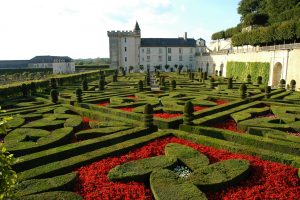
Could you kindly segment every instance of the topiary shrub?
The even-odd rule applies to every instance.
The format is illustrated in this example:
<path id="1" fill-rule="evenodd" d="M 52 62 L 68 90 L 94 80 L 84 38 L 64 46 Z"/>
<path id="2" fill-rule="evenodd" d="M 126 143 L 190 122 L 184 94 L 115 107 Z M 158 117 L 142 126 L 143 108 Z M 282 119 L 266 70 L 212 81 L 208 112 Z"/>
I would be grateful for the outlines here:
<path id="1" fill-rule="evenodd" d="M 88 83 L 86 79 L 85 78 L 82 82 L 82 89 L 83 91 L 87 91 L 88 89 Z"/>
<path id="2" fill-rule="evenodd" d="M 50 92 L 51 100 L 53 103 L 57 103 L 58 102 L 58 98 L 59 94 L 58 90 L 54 89 L 53 88 Z"/>
<path id="3" fill-rule="evenodd" d="M 99 91 L 103 91 L 105 86 L 105 76 L 103 73 L 101 76 L 100 74 L 99 85 Z"/>
<path id="4" fill-rule="evenodd" d="M 295 91 L 296 87 L 296 81 L 295 80 L 291 80 L 290 83 L 290 87 L 292 91 Z"/>
<path id="5" fill-rule="evenodd" d="M 79 88 L 77 88 L 75 93 L 76 93 L 77 102 L 80 103 L 82 102 L 82 90 Z"/>
<path id="6" fill-rule="evenodd" d="M 174 90 L 176 89 L 176 82 L 177 81 L 173 80 L 171 82 L 171 89 Z"/>
<path id="7" fill-rule="evenodd" d="M 24 82 L 21 87 L 23 97 L 27 97 L 28 95 L 28 88 L 26 84 Z"/>
<path id="8" fill-rule="evenodd" d="M 247 95 L 246 96 L 247 88 L 247 87 L 245 83 L 243 83 L 242 85 L 241 83 L 240 89 L 239 87 L 240 91 L 241 99 L 245 99 Z"/>
<path id="9" fill-rule="evenodd" d="M 257 84 L 260 85 L 262 84 L 262 76 L 258 76 L 257 79 Z"/>
<path id="10" fill-rule="evenodd" d="M 55 78 L 51 78 L 50 81 L 50 85 L 51 89 L 57 89 L 57 83 Z"/>
<path id="11" fill-rule="evenodd" d="M 219 72 L 219 76 L 221 77 L 223 72 L 222 71 L 221 69 Z"/>
<path id="12" fill-rule="evenodd" d="M 139 92 L 143 91 L 143 81 L 141 79 L 138 83 L 138 91 L 141 91 Z"/>
<path id="13" fill-rule="evenodd" d="M 280 88 L 284 89 L 285 87 L 286 81 L 283 79 L 281 79 L 280 82 Z"/>
<path id="14" fill-rule="evenodd" d="M 250 83 L 251 83 L 251 75 L 249 73 L 247 76 L 247 82 Z"/>
<path id="15" fill-rule="evenodd" d="M 228 89 L 232 89 L 233 87 L 233 79 L 231 76 L 229 79 L 228 77 L 227 87 Z"/>
<path id="16" fill-rule="evenodd" d="M 184 116 L 183 121 L 184 121 L 183 123 L 187 125 L 191 125 L 193 124 L 194 114 L 193 116 L 194 108 L 193 103 L 190 101 L 188 101 L 187 103 L 186 101 L 183 112 Z"/>
<path id="17" fill-rule="evenodd" d="M 207 80 L 208 79 L 207 76 L 208 78 L 208 73 L 206 72 L 204 72 L 203 76 L 203 80 Z"/>
<path id="18" fill-rule="evenodd" d="M 30 90 L 32 95 L 36 94 L 36 83 L 35 82 L 31 82 L 30 85 Z"/>
<path id="19" fill-rule="evenodd" d="M 215 80 L 212 76 L 210 79 L 210 89 L 214 89 L 215 87 Z"/>
<path id="20" fill-rule="evenodd" d="M 267 99 L 271 97 L 271 93 L 270 95 L 271 91 L 271 86 L 266 86 L 265 89 L 265 96 Z"/>
<path id="21" fill-rule="evenodd" d="M 153 127 L 153 108 L 151 104 L 146 104 L 144 108 L 144 113 L 143 111 L 144 117 L 144 126 L 149 128 L 152 127 Z"/>

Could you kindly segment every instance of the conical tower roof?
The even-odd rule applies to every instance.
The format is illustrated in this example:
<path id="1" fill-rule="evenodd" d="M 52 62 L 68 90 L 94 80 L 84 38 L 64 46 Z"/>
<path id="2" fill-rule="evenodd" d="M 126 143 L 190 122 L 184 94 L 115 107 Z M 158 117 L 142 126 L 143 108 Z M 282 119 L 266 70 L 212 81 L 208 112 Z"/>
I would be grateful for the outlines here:
<path id="1" fill-rule="evenodd" d="M 140 28 L 138 23 L 137 20 L 135 26 L 134 31 L 140 31 Z"/>

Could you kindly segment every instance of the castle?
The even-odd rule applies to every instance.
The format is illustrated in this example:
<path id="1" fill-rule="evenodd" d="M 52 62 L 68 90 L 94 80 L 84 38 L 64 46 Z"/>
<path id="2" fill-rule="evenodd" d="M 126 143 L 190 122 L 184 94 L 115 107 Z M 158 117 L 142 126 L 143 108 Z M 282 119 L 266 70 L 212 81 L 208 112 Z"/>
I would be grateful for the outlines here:
<path id="1" fill-rule="evenodd" d="M 111 67 L 116 69 L 119 67 L 123 67 L 128 70 L 131 65 L 134 71 L 139 71 L 141 66 L 146 70 L 154 71 L 155 67 L 162 70 L 166 69 L 173 70 L 179 66 L 186 67 L 185 69 L 195 70 L 197 67 L 197 61 L 196 56 L 205 51 L 205 41 L 201 38 L 197 40 L 191 38 L 187 38 L 187 33 L 185 33 L 184 37 L 174 38 L 141 38 L 141 30 L 137 21 L 133 30 L 134 31 L 108 31 L 110 53 Z"/>

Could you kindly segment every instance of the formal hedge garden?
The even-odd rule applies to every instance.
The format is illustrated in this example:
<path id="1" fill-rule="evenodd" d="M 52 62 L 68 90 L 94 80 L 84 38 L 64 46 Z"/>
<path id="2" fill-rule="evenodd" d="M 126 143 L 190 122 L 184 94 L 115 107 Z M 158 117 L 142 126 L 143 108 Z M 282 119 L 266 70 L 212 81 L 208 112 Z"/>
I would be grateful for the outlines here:
<path id="1" fill-rule="evenodd" d="M 1 193 L 0 198 L 29 199 L 211 199 L 300 199 L 300 180 L 299 176 L 300 158 L 300 93 L 290 88 L 266 89 L 266 70 L 260 68 L 267 68 L 266 63 L 229 63 L 228 78 L 212 75 L 205 77 L 202 72 L 125 73 L 121 71 L 105 70 L 82 73 L 67 79 L 60 80 L 55 78 L 47 81 L 43 86 L 17 88 L 14 86 L 3 89 L 5 95 L 0 101 L 1 109 L 6 111 L 0 113 L 1 126 L 0 133 L 0 149 L 6 148 L 0 156 L 7 160 L 10 153 L 14 155 L 15 161 L 7 161 L 6 170 L 14 170 L 17 178 L 10 177 L 9 187 L 1 180 Z M 247 67 L 247 74 L 243 76 L 238 66 Z M 260 71 L 255 71 L 258 66 Z"/>

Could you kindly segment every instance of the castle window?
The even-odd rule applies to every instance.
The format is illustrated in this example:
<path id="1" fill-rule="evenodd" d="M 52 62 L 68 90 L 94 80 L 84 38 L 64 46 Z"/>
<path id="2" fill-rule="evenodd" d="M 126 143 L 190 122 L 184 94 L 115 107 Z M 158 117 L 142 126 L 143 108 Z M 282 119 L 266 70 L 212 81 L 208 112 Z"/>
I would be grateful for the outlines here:
<path id="1" fill-rule="evenodd" d="M 147 48 L 147 52 L 145 53 L 150 54 L 150 48 Z"/>
<path id="2" fill-rule="evenodd" d="M 125 62 L 127 62 L 127 57 L 125 57 Z"/>
<path id="3" fill-rule="evenodd" d="M 127 42 L 127 38 L 124 38 L 124 42 L 126 43 Z"/>
<path id="4" fill-rule="evenodd" d="M 162 56 L 158 56 L 159 63 L 160 62 L 162 62 Z"/>
<path id="5" fill-rule="evenodd" d="M 190 48 L 190 52 L 192 55 L 193 51 L 193 48 Z"/>
<path id="6" fill-rule="evenodd" d="M 150 56 L 147 56 L 147 62 L 150 62 Z"/>
<path id="7" fill-rule="evenodd" d="M 189 59 L 191 61 L 193 61 L 193 56 L 190 56 Z"/>
<path id="8" fill-rule="evenodd" d="M 171 61 L 171 56 L 168 56 L 168 61 Z"/>
<path id="9" fill-rule="evenodd" d="M 179 48 L 179 54 L 182 54 L 182 48 Z"/>
<path id="10" fill-rule="evenodd" d="M 179 61 L 182 61 L 182 55 L 179 55 Z"/>
<path id="11" fill-rule="evenodd" d="M 142 53 L 144 53 L 144 49 L 142 47 Z"/>
<path id="12" fill-rule="evenodd" d="M 159 54 L 162 54 L 162 48 L 159 48 Z"/>
<path id="13" fill-rule="evenodd" d="M 124 47 L 124 51 L 126 52 L 127 51 L 127 47 Z"/>
<path id="14" fill-rule="evenodd" d="M 171 48 L 168 48 L 168 53 L 171 53 Z"/>

